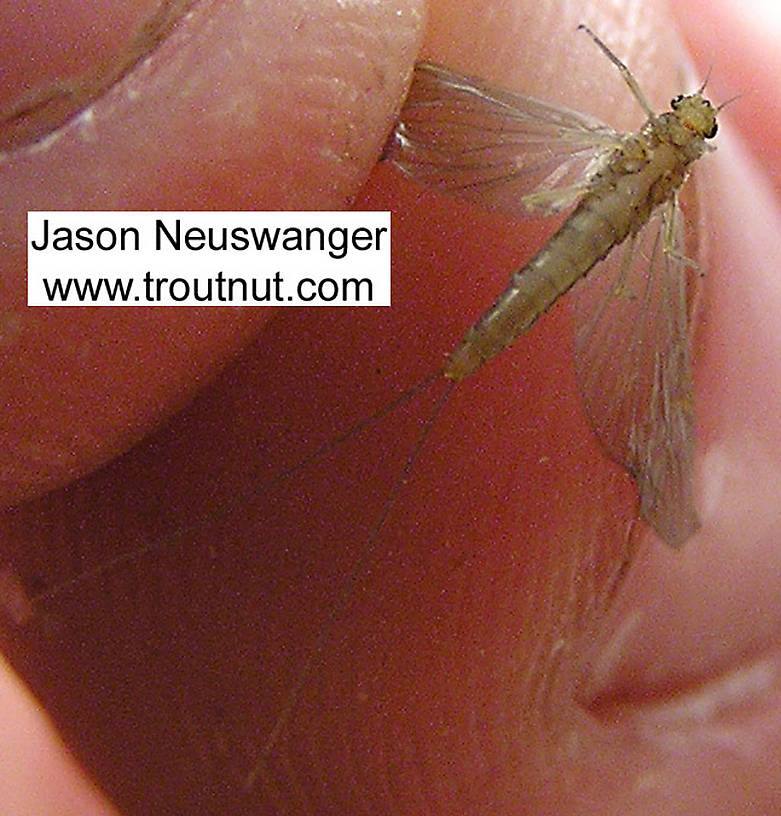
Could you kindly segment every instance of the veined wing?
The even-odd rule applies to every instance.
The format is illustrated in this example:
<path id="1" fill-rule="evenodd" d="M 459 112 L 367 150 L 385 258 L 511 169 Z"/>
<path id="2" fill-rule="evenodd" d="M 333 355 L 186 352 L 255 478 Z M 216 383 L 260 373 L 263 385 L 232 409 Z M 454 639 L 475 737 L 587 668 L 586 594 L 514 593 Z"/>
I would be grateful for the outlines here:
<path id="1" fill-rule="evenodd" d="M 640 513 L 667 544 L 678 548 L 700 526 L 693 502 L 694 414 L 691 340 L 693 303 L 698 275 L 682 258 L 685 254 L 682 213 L 671 201 L 632 239 L 616 249 L 574 288 L 576 369 L 587 416 L 606 452 L 634 476 L 640 496 Z"/>
<path id="2" fill-rule="evenodd" d="M 515 216 L 558 212 L 574 204 L 590 186 L 592 178 L 612 151 L 620 144 L 621 136 L 598 120 L 568 109 L 494 87 L 440 65 L 425 62 L 416 64 L 411 88 L 385 155 L 406 176 L 458 198 Z"/>

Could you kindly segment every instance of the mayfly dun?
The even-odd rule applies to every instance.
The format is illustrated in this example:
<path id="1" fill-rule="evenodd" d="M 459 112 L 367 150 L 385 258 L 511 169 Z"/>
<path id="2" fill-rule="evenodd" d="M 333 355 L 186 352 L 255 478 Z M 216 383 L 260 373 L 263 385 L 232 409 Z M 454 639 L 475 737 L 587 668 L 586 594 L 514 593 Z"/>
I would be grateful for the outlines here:
<path id="1" fill-rule="evenodd" d="M 548 215 L 576 206 L 561 227 L 527 264 L 513 274 L 508 287 L 469 330 L 450 355 L 441 373 L 455 383 L 470 375 L 521 335 L 568 290 L 583 279 L 574 292 L 578 319 L 575 341 L 576 368 L 586 412 L 603 447 L 634 477 L 640 496 L 640 514 L 668 545 L 678 548 L 700 527 L 693 499 L 694 420 L 688 273 L 698 265 L 686 256 L 678 193 L 695 161 L 712 148 L 705 142 L 717 134 L 716 109 L 699 91 L 673 98 L 670 112 L 655 114 L 629 70 L 589 28 L 580 25 L 618 69 L 648 118 L 638 133 L 620 134 L 589 116 L 499 89 L 435 64 L 420 62 L 386 156 L 405 176 L 453 196 L 514 215 Z"/>
<path id="2" fill-rule="evenodd" d="M 699 527 L 693 492 L 694 426 L 691 337 L 691 277 L 698 274 L 696 262 L 688 257 L 678 196 L 693 163 L 712 148 L 705 142 L 716 135 L 718 110 L 703 95 L 703 89 L 673 98 L 670 111 L 657 116 L 624 64 L 587 26 L 581 26 L 621 74 L 648 119 L 638 133 L 622 134 L 584 114 L 494 87 L 440 65 L 426 62 L 416 64 L 411 88 L 383 157 L 410 179 L 453 197 L 512 215 L 545 216 L 573 209 L 555 235 L 512 277 L 507 288 L 467 332 L 448 357 L 444 367 L 344 436 L 371 423 L 439 378 L 449 382 L 406 460 L 405 473 L 410 469 L 453 386 L 470 375 L 524 333 L 572 287 L 577 315 L 575 343 L 576 371 L 587 416 L 605 451 L 632 475 L 640 496 L 639 514 L 670 547 L 680 548 Z M 399 477 L 358 563 L 353 570 L 248 777 L 250 787 L 256 782 L 289 720 L 308 675 L 321 654 L 348 595 L 366 564 L 405 479 Z"/>

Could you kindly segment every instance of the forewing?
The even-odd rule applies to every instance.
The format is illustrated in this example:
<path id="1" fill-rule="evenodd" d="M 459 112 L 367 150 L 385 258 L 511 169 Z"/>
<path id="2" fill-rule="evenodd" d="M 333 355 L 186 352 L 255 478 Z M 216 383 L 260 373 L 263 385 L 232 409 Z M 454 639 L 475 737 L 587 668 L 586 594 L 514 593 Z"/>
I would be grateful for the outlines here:
<path id="1" fill-rule="evenodd" d="M 659 211 L 635 237 L 616 249 L 575 288 L 575 362 L 585 410 L 600 441 L 612 458 L 627 468 L 637 484 L 640 500 L 640 513 L 669 545 L 679 548 L 699 526 L 693 498 L 694 414 L 691 350 L 691 305 L 696 287 L 697 272 L 681 259 L 685 252 L 682 216 L 673 203 Z"/>
<path id="2" fill-rule="evenodd" d="M 411 88 L 385 155 L 406 176 L 455 197 L 512 215 L 549 214 L 572 206 L 588 188 L 594 175 L 620 142 L 620 135 L 594 118 L 529 97 L 492 87 L 480 80 L 432 63 L 417 63 Z"/>

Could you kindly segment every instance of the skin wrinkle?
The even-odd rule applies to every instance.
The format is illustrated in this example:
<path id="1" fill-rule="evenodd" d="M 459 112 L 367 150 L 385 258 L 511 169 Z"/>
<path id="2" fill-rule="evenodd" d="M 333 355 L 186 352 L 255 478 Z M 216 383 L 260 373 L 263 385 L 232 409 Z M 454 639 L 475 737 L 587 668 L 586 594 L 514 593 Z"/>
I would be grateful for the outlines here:
<path id="1" fill-rule="evenodd" d="M 145 19 L 119 52 L 104 59 L 85 71 L 67 79 L 52 87 L 27 91 L 11 110 L 0 111 L 0 151 L 26 146 L 44 138 L 82 111 L 125 77 L 144 59 L 150 55 L 171 33 L 197 0 L 164 0 L 157 12 Z"/>

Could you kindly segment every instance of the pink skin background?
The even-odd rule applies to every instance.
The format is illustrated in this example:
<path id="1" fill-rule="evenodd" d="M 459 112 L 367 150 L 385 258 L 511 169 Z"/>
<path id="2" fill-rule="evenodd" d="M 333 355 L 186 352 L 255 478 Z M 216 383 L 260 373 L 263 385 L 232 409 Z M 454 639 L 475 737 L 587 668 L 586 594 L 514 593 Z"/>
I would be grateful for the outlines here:
<path id="1" fill-rule="evenodd" d="M 681 90 L 680 45 L 663 4 L 594 4 L 585 18 L 527 2 L 430 3 L 427 12 L 416 2 L 342 4 L 298 1 L 285 4 L 199 3 L 144 64 L 96 100 L 92 122 L 69 126 L 45 150 L 14 154 L 0 166 L 3 331 L 1 424 L 3 471 L 2 557 L 32 594 L 113 559 L 114 566 L 36 604 L 24 627 L 2 616 L 2 649 L 60 729 L 9 670 L 3 681 L 0 786 L 3 813 L 114 813 L 98 787 L 125 813 L 768 813 L 779 807 L 778 553 L 781 456 L 781 286 L 778 281 L 778 51 L 761 33 L 718 4 L 691 1 L 676 10 L 701 72 L 714 63 L 709 92 L 716 101 L 751 90 L 724 113 L 717 154 L 707 158 L 710 259 L 698 338 L 698 500 L 705 526 L 678 554 L 633 523 L 635 496 L 630 478 L 603 457 L 585 421 L 571 371 L 571 323 L 567 307 L 558 307 L 508 353 L 454 391 L 376 542 L 376 554 L 347 601 L 260 778 L 249 793 L 242 784 L 364 545 L 435 396 L 431 390 L 283 480 L 277 475 L 432 371 L 459 335 L 550 231 L 551 224 L 510 222 L 428 194 L 375 163 L 417 56 L 432 58 L 514 88 L 591 112 L 618 127 L 636 127 L 641 117 L 614 70 L 575 26 L 586 19 L 627 61 L 658 108 Z M 394 211 L 393 307 L 388 310 L 24 310 L 24 216 L 27 209 L 341 209 L 349 205 Z M 150 15 L 149 3 L 90 8 L 98 27 L 78 49 L 89 19 L 60 13 L 56 42 L 32 31 L 38 10 L 17 18 L 1 64 L 28 67 L 6 83 L 47 79 L 40 62 L 90 71 L 87 56 L 105 26 L 105 54 L 128 53 L 120 37 Z"/>

